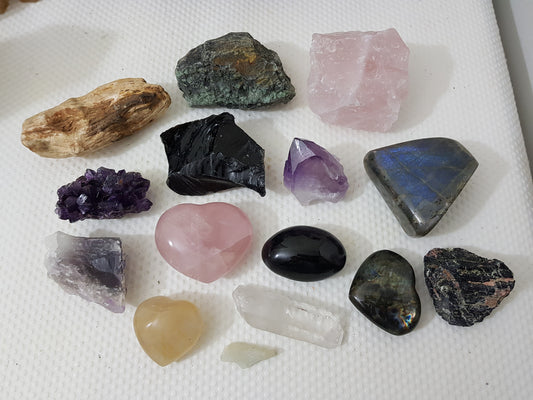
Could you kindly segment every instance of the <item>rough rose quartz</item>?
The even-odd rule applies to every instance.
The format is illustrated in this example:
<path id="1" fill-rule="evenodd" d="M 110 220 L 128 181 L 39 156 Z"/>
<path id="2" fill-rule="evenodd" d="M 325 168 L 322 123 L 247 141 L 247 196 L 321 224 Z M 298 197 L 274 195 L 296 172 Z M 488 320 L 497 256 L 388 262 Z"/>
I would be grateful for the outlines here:
<path id="1" fill-rule="evenodd" d="M 236 267 L 243 259 L 251 244 L 252 234 L 251 224 L 245 213 L 237 207 L 226 203 L 217 202 L 198 205 L 185 203 L 172 207 L 161 216 L 156 226 L 155 235 L 156 246 L 164 259 L 178 271 L 191 278 L 207 283 L 213 282 Z"/>
<path id="2" fill-rule="evenodd" d="M 325 34 L 313 34 L 310 54 L 311 66 L 308 84 L 309 105 L 312 111 L 319 115 L 324 122 L 363 130 L 384 132 L 389 130 L 398 117 L 400 105 L 407 95 L 408 89 L 408 66 L 409 50 L 394 28 L 383 31 L 375 32 L 344 32 Z"/>

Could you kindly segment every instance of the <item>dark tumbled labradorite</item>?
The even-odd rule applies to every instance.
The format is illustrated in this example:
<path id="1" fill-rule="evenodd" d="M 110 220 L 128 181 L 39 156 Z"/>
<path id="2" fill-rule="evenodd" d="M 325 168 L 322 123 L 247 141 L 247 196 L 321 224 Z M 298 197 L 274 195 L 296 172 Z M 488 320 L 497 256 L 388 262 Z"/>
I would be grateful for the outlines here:
<path id="1" fill-rule="evenodd" d="M 280 231 L 267 240 L 262 249 L 262 258 L 267 267 L 277 274 L 293 280 L 304 281 L 316 281 L 324 279 L 338 272 L 344 267 L 346 259 L 346 252 L 341 242 L 332 234 L 324 230 L 309 226 L 293 226 Z"/>
<path id="2" fill-rule="evenodd" d="M 261 196 L 265 196 L 264 150 L 239 127 L 235 124 L 233 115 L 227 113 L 216 115 L 210 117 L 178 125 L 161 134 L 161 139 L 164 145 L 169 165 L 167 184 L 171 189 L 180 194 L 187 195 L 202 195 L 235 187 L 246 187 L 258 192 Z"/>
<path id="3" fill-rule="evenodd" d="M 424 269 L 425 281 L 437 312 L 445 321 L 452 325 L 469 326 L 481 321 L 490 314 L 511 291 L 514 287 L 515 283 L 512 271 L 501 261 L 494 259 L 487 259 L 460 248 L 451 248 L 447 249 L 435 248 L 428 252 L 424 258 Z"/>
<path id="4" fill-rule="evenodd" d="M 179 87 L 190 106 L 212 106 L 216 105 L 232 108 L 251 109 L 281 103 L 288 103 L 295 95 L 295 89 L 289 78 L 285 73 L 278 55 L 265 47 L 246 32 L 232 32 L 218 38 L 210 40 L 191 50 L 179 60 L 175 71 Z"/>
<path id="5" fill-rule="evenodd" d="M 412 267 L 403 257 L 389 250 L 384 250 L 373 253 L 365 260 L 357 272 L 350 288 L 349 297 L 357 309 L 378 326 L 388 332 L 395 335 L 401 335 L 411 332 L 416 326 L 419 320 L 421 309 L 420 300 L 415 288 L 415 277 Z"/>
<path id="6" fill-rule="evenodd" d="M 424 236 L 433 229 L 457 197 L 478 166 L 477 161 L 461 144 L 454 140 L 446 138 L 427 138 L 401 143 L 371 151 L 365 156 L 364 163 L 365 169 L 406 233 L 411 236 Z"/>

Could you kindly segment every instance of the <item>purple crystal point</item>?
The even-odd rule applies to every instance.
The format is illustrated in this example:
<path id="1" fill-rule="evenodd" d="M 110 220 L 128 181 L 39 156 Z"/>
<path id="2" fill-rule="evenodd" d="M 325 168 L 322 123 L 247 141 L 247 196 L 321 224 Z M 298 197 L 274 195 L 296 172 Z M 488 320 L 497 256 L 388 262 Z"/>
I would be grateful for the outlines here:
<path id="1" fill-rule="evenodd" d="M 60 219 L 67 219 L 71 222 L 87 219 L 105 219 L 120 218 L 128 213 L 137 213 L 149 210 L 153 203 L 145 197 L 150 184 L 150 180 L 144 179 L 139 172 L 126 172 L 122 170 L 117 171 L 101 167 L 96 171 L 87 168 L 84 176 L 80 177 L 73 182 L 60 187 L 57 192 L 58 200 L 55 210 Z"/>
<path id="2" fill-rule="evenodd" d="M 324 201 L 337 202 L 344 197 L 349 186 L 343 167 L 337 158 L 326 150 L 312 141 L 295 138 L 292 142 L 284 170 L 284 185 L 292 192 L 302 205 L 308 205 L 312 202 L 317 201 Z"/>
<path id="3" fill-rule="evenodd" d="M 88 301 L 94 302 L 116 313 L 122 313 L 125 309 L 125 295 L 126 291 L 124 270 L 125 262 L 120 239 L 106 237 L 90 238 L 70 236 L 61 232 L 57 232 L 47 239 L 48 254 L 45 263 L 49 276 L 69 294 L 75 294 Z"/>

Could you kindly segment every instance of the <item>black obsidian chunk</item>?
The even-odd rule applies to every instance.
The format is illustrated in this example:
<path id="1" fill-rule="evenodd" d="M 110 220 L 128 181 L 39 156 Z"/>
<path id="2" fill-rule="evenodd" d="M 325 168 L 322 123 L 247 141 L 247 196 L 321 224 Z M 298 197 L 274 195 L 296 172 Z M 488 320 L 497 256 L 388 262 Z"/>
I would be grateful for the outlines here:
<path id="1" fill-rule="evenodd" d="M 183 195 L 202 195 L 235 187 L 246 187 L 258 192 L 261 196 L 265 196 L 264 150 L 240 128 L 234 123 L 234 116 L 228 113 L 221 114 L 175 126 L 161 134 L 161 138 L 164 145 L 169 164 L 167 184 L 173 191 Z"/>
<path id="2" fill-rule="evenodd" d="M 290 279 L 300 281 L 315 281 L 322 280 L 338 272 L 344 267 L 346 259 L 346 252 L 341 242 L 332 234 L 319 228 L 308 226 L 293 226 L 280 231 L 265 242 L 262 251 L 262 258 L 267 267 L 277 274 Z"/>

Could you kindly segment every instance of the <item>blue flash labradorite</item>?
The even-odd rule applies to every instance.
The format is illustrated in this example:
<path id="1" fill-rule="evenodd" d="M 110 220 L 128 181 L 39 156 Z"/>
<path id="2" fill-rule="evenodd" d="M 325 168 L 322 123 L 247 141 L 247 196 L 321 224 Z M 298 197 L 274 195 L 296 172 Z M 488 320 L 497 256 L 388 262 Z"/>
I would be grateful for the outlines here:
<path id="1" fill-rule="evenodd" d="M 478 162 L 461 144 L 454 140 L 446 138 L 427 138 L 397 144 L 370 151 L 365 157 L 364 162 L 365 170 L 383 197 L 404 230 L 408 235 L 418 237 L 423 236 L 430 232 L 443 216 L 462 190 L 478 166 Z"/>
<path id="2" fill-rule="evenodd" d="M 388 250 L 381 250 L 370 255 L 359 268 L 350 287 L 349 298 L 356 308 L 375 324 L 389 333 L 396 335 L 401 335 L 411 332 L 416 326 L 419 320 L 421 309 L 421 303 L 415 288 L 415 275 L 410 263 L 398 254 Z"/>
<path id="3" fill-rule="evenodd" d="M 308 226 L 294 226 L 281 230 L 265 242 L 262 251 L 262 259 L 269 269 L 277 274 L 290 279 L 300 281 L 316 281 L 324 279 L 338 272 L 344 267 L 346 259 L 346 252 L 341 242 L 332 234 L 319 228 Z"/>

